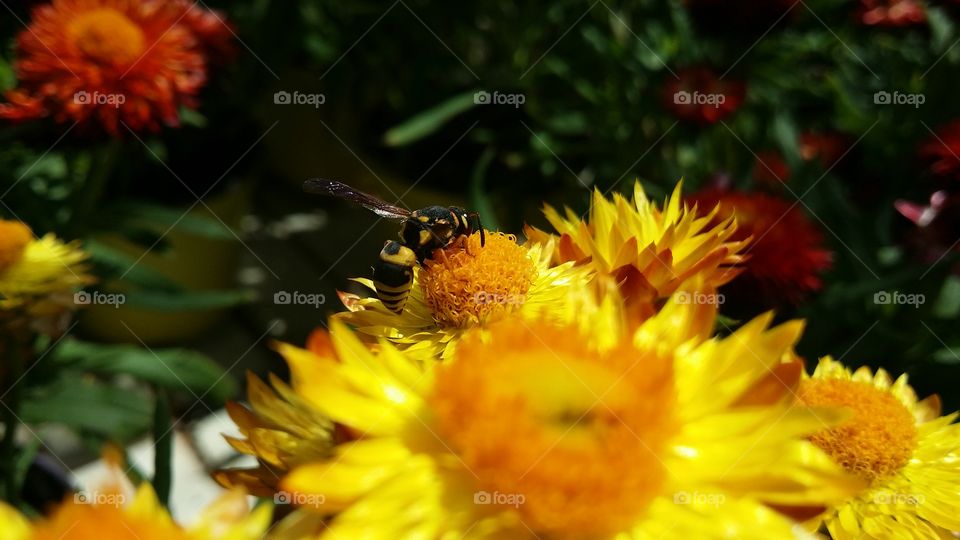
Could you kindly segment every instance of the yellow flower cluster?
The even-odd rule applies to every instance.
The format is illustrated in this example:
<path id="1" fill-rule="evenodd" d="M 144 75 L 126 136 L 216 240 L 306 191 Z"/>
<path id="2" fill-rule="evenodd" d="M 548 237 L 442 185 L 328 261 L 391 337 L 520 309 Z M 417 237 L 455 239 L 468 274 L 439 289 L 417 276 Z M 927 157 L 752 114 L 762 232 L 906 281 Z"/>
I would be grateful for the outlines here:
<path id="1" fill-rule="evenodd" d="M 805 325 L 799 320 L 773 325 L 773 314 L 766 314 L 718 336 L 716 288 L 734 277 L 747 242 L 731 241 L 737 223 L 701 217 L 681 202 L 679 187 L 661 206 L 649 200 L 638 182 L 631 200 L 595 193 L 587 217 L 545 209 L 555 233 L 527 229 L 528 242 L 519 245 L 512 236 L 488 232 L 483 246 L 475 236 L 440 250 L 416 272 L 409 300 L 402 314 L 389 311 L 376 298 L 341 295 L 349 311 L 331 317 L 328 330 L 314 335 L 306 348 L 277 344 L 291 371 L 291 382 L 250 380 L 250 408 L 235 405 L 229 410 L 245 438 L 229 440 L 236 449 L 259 458 L 258 469 L 223 471 L 217 479 L 292 506 L 270 533 L 276 539 L 608 538 L 613 539 L 710 538 L 750 539 L 793 538 L 820 532 L 836 538 L 946 538 L 960 527 L 956 502 L 960 496 L 960 433 L 953 415 L 941 417 L 936 397 L 919 401 L 903 376 L 894 381 L 885 371 L 849 370 L 827 356 L 810 376 L 794 351 Z"/>
<path id="2" fill-rule="evenodd" d="M 160 503 L 149 484 L 143 484 L 127 505 L 124 491 L 116 487 L 98 493 L 90 500 L 78 501 L 73 495 L 53 511 L 50 516 L 31 521 L 12 508 L 0 503 L 0 540 L 87 540 L 97 538 L 113 540 L 256 540 L 261 539 L 270 523 L 270 505 L 263 505 L 250 513 L 245 496 L 241 491 L 228 493 L 206 508 L 197 523 L 187 527 L 176 524 Z"/>
<path id="3" fill-rule="evenodd" d="M 33 313 L 42 313 L 51 310 L 55 304 L 66 303 L 61 297 L 90 282 L 91 278 L 86 273 L 86 268 L 83 263 L 87 256 L 76 244 L 65 244 L 50 233 L 40 239 L 35 237 L 29 227 L 18 221 L 0 220 L 0 311 L 23 309 Z"/>

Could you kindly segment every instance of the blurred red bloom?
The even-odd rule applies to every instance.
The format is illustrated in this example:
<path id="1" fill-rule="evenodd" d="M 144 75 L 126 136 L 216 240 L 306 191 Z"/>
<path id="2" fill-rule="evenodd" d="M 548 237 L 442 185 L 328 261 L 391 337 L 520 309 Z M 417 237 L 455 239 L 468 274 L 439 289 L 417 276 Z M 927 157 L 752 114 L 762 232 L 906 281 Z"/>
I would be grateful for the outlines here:
<path id="1" fill-rule="evenodd" d="M 775 150 L 757 152 L 756 161 L 753 171 L 753 177 L 755 181 L 762 185 L 769 187 L 775 186 L 789 181 L 791 174 L 789 167 L 780 152 Z"/>
<path id="2" fill-rule="evenodd" d="M 805 132 L 799 136 L 799 150 L 801 158 L 807 161 L 818 159 L 823 169 L 831 169 L 847 152 L 851 146 L 851 142 L 848 136 L 835 132 L 826 132 L 822 133 L 812 132 Z"/>
<path id="3" fill-rule="evenodd" d="M 215 15 L 183 1 L 145 0 L 56 0 L 33 9 L 31 25 L 17 37 L 17 57 L 15 63 L 19 87 L 7 93 L 8 103 L 0 105 L 0 118 L 19 121 L 50 116 L 58 122 L 77 122 L 86 127 L 96 123 L 113 136 L 120 136 L 122 122 L 134 130 L 157 130 L 162 125 L 176 126 L 179 122 L 178 107 L 195 107 L 197 94 L 206 82 L 207 64 L 205 48 L 218 49 L 225 44 L 223 35 L 216 38 L 210 17 Z M 230 32 L 221 22 L 224 32 Z"/>
<path id="4" fill-rule="evenodd" d="M 960 180 L 960 120 L 955 120 L 939 129 L 920 146 L 919 152 L 921 157 L 929 163 L 930 171 L 936 176 L 952 180 Z"/>
<path id="5" fill-rule="evenodd" d="M 715 208 L 719 208 L 713 220 L 719 222 L 733 215 L 737 221 L 737 232 L 733 238 L 738 240 L 753 238 L 746 251 L 747 259 L 743 265 L 745 270 L 731 285 L 737 284 L 755 296 L 762 295 L 770 302 L 786 301 L 798 304 L 808 293 L 822 289 L 821 274 L 831 266 L 832 254 L 824 247 L 822 231 L 804 213 L 801 208 L 779 197 L 763 194 L 711 188 L 692 195 L 687 202 L 697 204 L 699 213 L 706 214 Z"/>
<path id="6" fill-rule="evenodd" d="M 949 197 L 946 191 L 938 191 L 931 195 L 929 205 L 925 206 L 902 199 L 895 200 L 894 205 L 898 212 L 919 227 L 924 227 L 928 226 L 938 217 L 945 207 Z"/>
<path id="7" fill-rule="evenodd" d="M 862 23 L 867 25 L 889 27 L 899 27 L 922 23 L 926 21 L 926 14 L 922 5 L 914 0 L 860 0 L 860 7 L 859 16 Z"/>
<path id="8" fill-rule="evenodd" d="M 949 250 L 959 250 L 957 234 L 960 229 L 960 195 L 951 195 L 946 191 L 941 190 L 932 194 L 927 204 L 914 203 L 900 198 L 894 204 L 897 211 L 915 225 L 905 234 L 905 245 L 917 258 L 927 264 L 939 262 Z"/>
<path id="9" fill-rule="evenodd" d="M 678 119 L 703 124 L 715 123 L 731 115 L 741 106 L 746 94 L 746 85 L 741 81 L 722 80 L 710 69 L 703 66 L 678 70 L 676 79 L 670 79 L 664 87 L 664 99 L 667 107 Z"/>

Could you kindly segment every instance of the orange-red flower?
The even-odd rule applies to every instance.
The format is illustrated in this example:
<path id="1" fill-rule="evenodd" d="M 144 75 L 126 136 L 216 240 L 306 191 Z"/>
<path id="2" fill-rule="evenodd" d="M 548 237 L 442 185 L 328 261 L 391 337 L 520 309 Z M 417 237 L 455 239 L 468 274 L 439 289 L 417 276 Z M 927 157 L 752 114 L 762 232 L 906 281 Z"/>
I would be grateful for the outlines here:
<path id="1" fill-rule="evenodd" d="M 214 64 L 218 61 L 232 58 L 236 52 L 236 47 L 232 26 L 227 20 L 225 14 L 218 10 L 212 10 L 204 9 L 192 0 L 175 0 L 181 9 L 185 9 L 186 13 L 180 22 L 189 28 L 191 32 L 195 35 L 208 58 L 209 63 Z"/>
<path id="2" fill-rule="evenodd" d="M 820 274 L 831 266 L 832 253 L 823 247 L 823 237 L 819 228 L 803 213 L 802 209 L 779 197 L 758 193 L 710 189 L 690 196 L 690 202 L 698 204 L 698 211 L 705 214 L 719 206 L 714 221 L 721 222 L 735 215 L 737 227 L 733 240 L 752 239 L 745 252 L 744 272 L 730 285 L 739 285 L 763 296 L 770 302 L 783 300 L 797 302 L 810 292 L 819 290 L 822 286 Z"/>
<path id="3" fill-rule="evenodd" d="M 30 26 L 17 37 L 16 71 L 20 86 L 7 94 L 8 103 L 0 105 L 0 119 L 21 120 L 50 117 L 59 122 L 78 122 L 87 127 L 96 123 L 115 137 L 123 131 L 122 122 L 134 130 L 157 130 L 163 125 L 178 125 L 180 106 L 196 107 L 196 96 L 207 80 L 207 51 L 222 48 L 229 30 L 217 15 L 180 0 L 54 0 L 34 8 Z M 216 18 L 222 29 L 215 30 L 211 17 Z"/>
<path id="4" fill-rule="evenodd" d="M 746 94 L 746 86 L 742 81 L 721 79 L 709 68 L 701 66 L 679 70 L 676 79 L 670 79 L 664 87 L 664 99 L 667 107 L 678 119 L 701 124 L 713 124 L 731 115 L 741 106 Z"/>
<path id="5" fill-rule="evenodd" d="M 915 0 L 861 0 L 859 16 L 862 23 L 866 25 L 889 27 L 899 27 L 922 23 L 926 21 L 926 13 L 922 5 Z"/>

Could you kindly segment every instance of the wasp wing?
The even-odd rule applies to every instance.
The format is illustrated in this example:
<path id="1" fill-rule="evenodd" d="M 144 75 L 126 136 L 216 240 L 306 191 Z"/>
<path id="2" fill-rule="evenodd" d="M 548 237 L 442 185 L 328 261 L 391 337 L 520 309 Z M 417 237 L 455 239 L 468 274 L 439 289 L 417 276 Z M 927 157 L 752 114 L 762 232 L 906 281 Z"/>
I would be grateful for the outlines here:
<path id="1" fill-rule="evenodd" d="M 315 178 L 306 181 L 303 187 L 304 191 L 308 193 L 332 196 L 358 204 L 382 217 L 390 219 L 404 219 L 412 215 L 409 210 L 392 205 L 374 196 L 364 193 L 338 181 Z"/>

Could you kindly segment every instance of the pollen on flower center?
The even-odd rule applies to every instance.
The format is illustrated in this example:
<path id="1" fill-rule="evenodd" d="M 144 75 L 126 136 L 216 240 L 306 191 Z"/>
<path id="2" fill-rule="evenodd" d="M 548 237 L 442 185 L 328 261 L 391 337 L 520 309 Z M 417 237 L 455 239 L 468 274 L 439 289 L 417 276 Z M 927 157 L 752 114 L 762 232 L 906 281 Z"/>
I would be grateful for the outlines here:
<path id="1" fill-rule="evenodd" d="M 146 39 L 140 27 L 123 14 L 113 8 L 97 8 L 81 14 L 69 24 L 67 31 L 73 43 L 86 55 L 99 62 L 117 64 L 125 64 L 135 61 L 146 49 Z"/>
<path id="2" fill-rule="evenodd" d="M 438 323 L 448 326 L 463 327 L 471 323 L 496 320 L 519 307 L 525 301 L 526 295 L 537 274 L 536 267 L 525 248 L 517 244 L 515 236 L 501 233 L 487 232 L 484 244 L 481 248 L 480 234 L 476 233 L 460 242 L 436 251 L 431 259 L 427 260 L 419 275 L 419 279 L 426 301 Z"/>
<path id="3" fill-rule="evenodd" d="M 491 499 L 477 502 L 515 508 L 525 523 L 537 531 L 577 534 L 602 534 L 621 530 L 637 520 L 662 488 L 666 473 L 659 457 L 675 431 L 674 411 L 675 396 L 672 365 L 668 360 L 640 352 L 629 343 L 601 353 L 592 349 L 577 329 L 553 327 L 545 323 L 526 323 L 508 318 L 489 327 L 490 340 L 476 333 L 464 338 L 453 362 L 440 366 L 430 400 L 438 433 L 478 479 L 479 498 L 491 493 Z"/>
<path id="4" fill-rule="evenodd" d="M 911 412 L 890 392 L 874 387 L 871 383 L 841 379 L 811 379 L 803 382 L 799 394 L 800 401 L 809 406 L 823 406 L 844 407 L 852 410 L 852 416 L 839 426 L 818 433 L 810 439 L 847 470 L 869 481 L 886 478 L 894 474 L 907 464 L 917 444 L 917 429 Z"/>
<path id="5" fill-rule="evenodd" d="M 29 227 L 18 221 L 10 221 L 0 220 L 0 271 L 5 270 L 20 260 L 26 247 L 33 239 L 33 235 Z"/>

